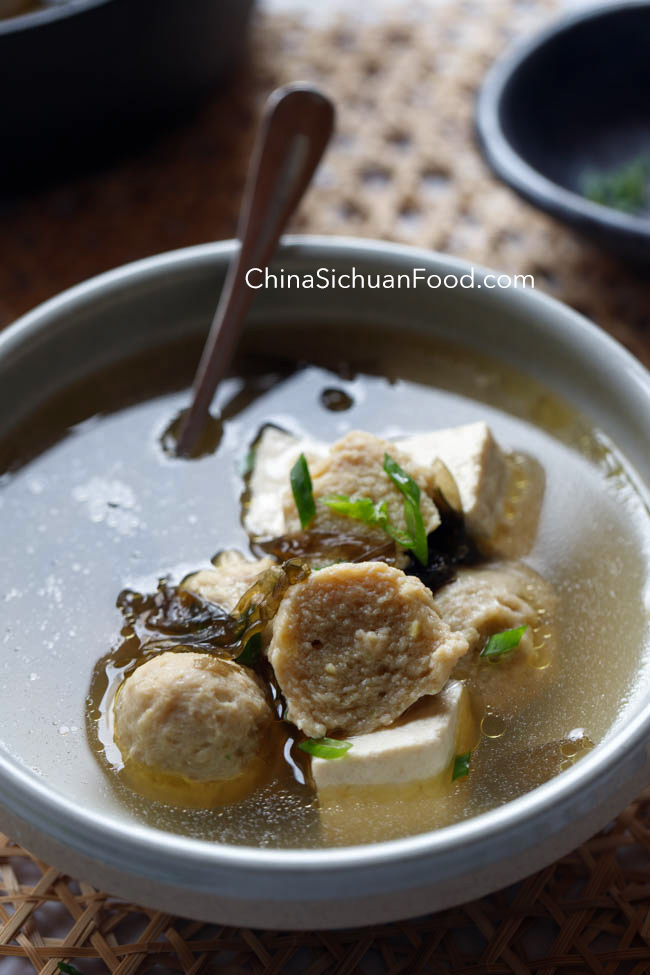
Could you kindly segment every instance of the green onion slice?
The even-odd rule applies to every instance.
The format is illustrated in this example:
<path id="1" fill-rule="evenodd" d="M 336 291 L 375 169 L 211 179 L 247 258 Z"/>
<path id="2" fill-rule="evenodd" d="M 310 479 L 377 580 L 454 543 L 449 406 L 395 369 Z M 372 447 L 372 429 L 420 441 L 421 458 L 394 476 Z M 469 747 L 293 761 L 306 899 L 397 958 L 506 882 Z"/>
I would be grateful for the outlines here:
<path id="1" fill-rule="evenodd" d="M 291 489 L 299 516 L 302 529 L 306 528 L 315 516 L 315 503 L 313 495 L 312 481 L 305 456 L 302 452 L 292 468 L 290 474 Z"/>
<path id="2" fill-rule="evenodd" d="M 404 515 L 411 542 L 407 547 L 411 549 L 420 563 L 426 566 L 428 561 L 428 549 L 427 538 L 420 506 L 420 488 L 416 483 L 389 454 L 385 452 L 383 468 L 386 473 L 404 497 Z"/>
<path id="3" fill-rule="evenodd" d="M 466 777 L 469 772 L 471 755 L 471 751 L 466 752 L 466 753 L 456 756 L 454 762 L 452 774 L 452 782 L 457 779 Z"/>
<path id="4" fill-rule="evenodd" d="M 298 747 L 303 751 L 312 756 L 329 760 L 342 758 L 349 750 L 352 746 L 351 742 L 333 739 L 325 737 L 318 739 L 307 739 L 299 743 Z"/>
<path id="5" fill-rule="evenodd" d="M 377 525 L 391 538 L 407 549 L 412 550 L 417 559 L 425 566 L 428 561 L 428 546 L 425 528 L 420 508 L 420 489 L 413 479 L 386 453 L 383 468 L 390 478 L 404 496 L 404 514 L 407 530 L 400 529 L 390 522 L 385 502 L 375 502 L 370 498 L 361 496 L 353 498 L 346 495 L 332 495 L 321 499 L 328 507 L 340 514 L 370 525 Z"/>
<path id="6" fill-rule="evenodd" d="M 583 191 L 585 196 L 594 202 L 629 213 L 638 213 L 647 205 L 650 198 L 650 188 L 648 184 L 650 177 L 650 158 L 645 153 L 626 162 L 612 170 L 599 172 L 592 170 L 587 171 L 583 178 Z"/>
<path id="7" fill-rule="evenodd" d="M 360 496 L 362 497 L 351 498 L 346 495 L 333 495 L 320 498 L 326 505 L 339 514 L 358 520 L 370 525 L 377 525 L 383 529 L 388 521 L 388 517 L 385 502 L 379 503 L 373 502 L 371 498 Z"/>
<path id="8" fill-rule="evenodd" d="M 79 969 L 78 969 L 73 965 L 62 961 L 58 961 L 57 966 L 58 970 L 66 975 L 82 975 Z"/>
<path id="9" fill-rule="evenodd" d="M 409 533 L 398 528 L 390 523 L 385 502 L 375 502 L 370 498 L 362 496 L 354 498 L 344 495 L 331 495 L 319 499 L 333 510 L 340 514 L 363 522 L 370 525 L 375 525 L 382 529 L 387 535 L 405 547 L 410 548 L 412 544 L 412 539 Z"/>
<path id="10" fill-rule="evenodd" d="M 496 658 L 508 653 L 517 648 L 528 626 L 524 625 L 495 634 L 489 637 L 483 649 L 479 655 L 483 658 Z"/>
<path id="11" fill-rule="evenodd" d="M 242 462 L 241 469 L 241 476 L 246 477 L 252 472 L 256 462 L 256 446 L 251 446 Z"/>

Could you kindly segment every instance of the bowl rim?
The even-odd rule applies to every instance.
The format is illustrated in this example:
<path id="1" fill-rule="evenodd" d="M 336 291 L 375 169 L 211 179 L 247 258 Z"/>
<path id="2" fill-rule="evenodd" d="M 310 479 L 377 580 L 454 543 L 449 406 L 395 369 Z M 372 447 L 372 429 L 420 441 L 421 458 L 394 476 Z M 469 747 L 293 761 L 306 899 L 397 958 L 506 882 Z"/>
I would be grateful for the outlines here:
<path id="1" fill-rule="evenodd" d="M 497 175 L 519 193 L 539 207 L 562 219 L 567 219 L 567 211 L 579 219 L 583 225 L 635 237 L 645 242 L 650 236 L 650 216 L 629 214 L 590 200 L 550 179 L 526 161 L 507 138 L 501 123 L 501 108 L 504 95 L 518 72 L 527 60 L 562 34 L 585 23 L 636 9 L 650 9 L 649 0 L 600 0 L 596 3 L 554 19 L 532 35 L 513 44 L 488 70 L 477 95 L 475 114 L 475 125 L 480 144 L 487 160 Z"/>
<path id="2" fill-rule="evenodd" d="M 616 729 L 579 763 L 523 796 L 466 821 L 415 836 L 358 846 L 316 849 L 270 849 L 214 843 L 124 821 L 73 806 L 14 759 L 0 751 L 0 803 L 23 822 L 58 843 L 97 862 L 156 881 L 166 881 L 197 890 L 214 890 L 214 870 L 235 868 L 241 875 L 269 872 L 274 876 L 336 875 L 450 854 L 462 849 L 464 858 L 500 836 L 507 848 L 540 817 L 565 823 L 574 818 L 576 797 L 592 806 L 608 774 L 615 774 L 650 738 L 650 697 L 633 718 Z M 187 269 L 205 264 L 225 266 L 239 244 L 231 240 L 184 248 L 132 262 L 84 281 L 41 304 L 0 333 L 0 360 L 20 349 L 25 341 L 37 339 L 56 319 L 124 285 L 163 280 L 167 271 Z M 650 372 L 613 338 L 578 313 L 548 295 L 510 290 L 495 293 L 496 300 L 519 303 L 522 308 L 536 310 L 551 334 L 568 335 L 593 362 L 605 356 L 613 374 L 631 381 L 646 397 L 650 409 Z M 458 258 L 419 248 L 368 239 L 309 235 L 284 237 L 278 254 L 312 260 L 321 259 L 382 260 L 393 265 L 418 260 L 435 273 L 467 274 L 472 265 Z M 473 264 L 477 281 L 491 269 Z"/>
<path id="3" fill-rule="evenodd" d="M 93 8 L 103 6 L 115 0 L 71 0 L 71 2 L 55 5 L 33 10 L 29 10 L 17 15 L 0 19 L 0 39 L 4 36 L 23 32 L 61 20 L 85 13 Z"/>

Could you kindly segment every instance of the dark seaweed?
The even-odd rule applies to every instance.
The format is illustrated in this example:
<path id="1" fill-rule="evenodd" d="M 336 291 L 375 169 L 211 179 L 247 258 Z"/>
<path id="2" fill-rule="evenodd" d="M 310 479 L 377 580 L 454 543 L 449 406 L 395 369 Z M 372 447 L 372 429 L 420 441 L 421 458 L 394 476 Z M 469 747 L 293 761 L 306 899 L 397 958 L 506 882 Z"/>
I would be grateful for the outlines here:
<path id="1" fill-rule="evenodd" d="M 416 576 L 434 593 L 444 585 L 455 577 L 455 571 L 458 566 L 472 566 L 482 561 L 483 557 L 477 545 L 467 532 L 464 517 L 447 503 L 441 495 L 435 499 L 441 519 L 441 525 L 427 536 L 428 556 L 426 567 L 411 555 L 408 566 L 404 570 L 407 574 Z"/>
<path id="2" fill-rule="evenodd" d="M 370 548 L 368 539 L 352 533 L 346 534 L 309 530 L 274 538 L 256 539 L 251 542 L 252 551 L 257 556 L 271 555 L 282 563 L 295 559 L 302 560 L 307 563 L 314 562 L 359 562 L 372 560 L 377 557 L 389 557 L 395 555 L 395 544 L 389 539 L 379 548 Z"/>
<path id="3" fill-rule="evenodd" d="M 235 662 L 246 666 L 253 667 L 260 662 L 262 655 L 262 634 L 259 632 L 253 635 L 247 642 L 241 653 L 235 658 Z"/>
<path id="4" fill-rule="evenodd" d="M 127 621 L 133 625 L 138 632 L 142 644 L 178 642 L 188 646 L 204 649 L 225 649 L 238 648 L 246 627 L 246 622 L 227 613 L 220 607 L 202 600 L 190 592 L 169 584 L 163 579 L 155 593 L 143 594 L 129 590 L 121 591 L 116 604 Z"/>
<path id="5" fill-rule="evenodd" d="M 124 589 L 118 596 L 117 605 L 124 617 L 129 633 L 133 633 L 143 649 L 173 649 L 178 646 L 194 648 L 232 658 L 249 666 L 254 666 L 259 657 L 260 642 L 254 638 L 274 616 L 288 587 L 307 577 L 310 569 L 300 561 L 290 559 L 280 566 L 272 566 L 261 574 L 256 582 L 243 595 L 231 614 L 217 605 L 204 600 L 184 588 L 169 584 L 167 579 L 161 579 L 156 592 L 147 594 Z"/>

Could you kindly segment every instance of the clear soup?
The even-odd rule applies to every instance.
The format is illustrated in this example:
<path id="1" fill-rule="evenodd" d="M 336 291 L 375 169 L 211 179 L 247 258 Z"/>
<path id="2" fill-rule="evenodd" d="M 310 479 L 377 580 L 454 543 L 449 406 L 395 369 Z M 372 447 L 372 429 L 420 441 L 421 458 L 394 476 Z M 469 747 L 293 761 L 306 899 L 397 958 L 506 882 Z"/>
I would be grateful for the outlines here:
<path id="1" fill-rule="evenodd" d="M 174 458 L 165 447 L 166 432 L 188 399 L 188 387 L 200 348 L 194 343 L 160 351 L 101 374 L 58 397 L 0 447 L 3 470 L 0 516 L 10 558 L 0 574 L 5 594 L 15 591 L 22 597 L 6 601 L 7 629 L 22 631 L 33 654 L 62 654 L 62 645 L 73 643 L 87 673 L 86 740 L 124 817 L 170 831 L 214 841 L 270 847 L 314 847 L 374 842 L 444 826 L 503 804 L 568 768 L 621 722 L 636 695 L 647 693 L 649 517 L 633 472 L 607 437 L 533 380 L 486 357 L 414 336 L 396 344 L 394 334 L 355 328 L 300 329 L 289 327 L 249 332 L 232 374 L 217 394 L 224 426 L 214 425 L 201 457 L 188 461 Z M 281 759 L 254 795 L 210 809 L 185 809 L 138 796 L 124 783 L 120 756 L 112 737 L 111 704 L 122 675 L 137 659 L 137 647 L 124 642 L 124 622 L 114 602 L 121 589 L 151 593 L 163 576 L 175 583 L 226 547 L 250 551 L 241 520 L 242 473 L 251 444 L 265 423 L 332 442 L 349 430 L 361 429 L 391 438 L 485 419 L 503 448 L 532 455 L 544 468 L 546 483 L 538 536 L 525 560 L 558 590 L 559 648 L 541 692 L 523 707 L 512 705 L 479 713 L 479 742 L 472 755 L 471 775 L 443 787 L 416 790 L 410 795 L 353 796 L 321 808 L 291 734 L 279 728 Z M 25 615 L 25 600 L 38 607 L 38 624 Z M 33 519 L 28 532 L 23 517 L 27 494 Z"/>

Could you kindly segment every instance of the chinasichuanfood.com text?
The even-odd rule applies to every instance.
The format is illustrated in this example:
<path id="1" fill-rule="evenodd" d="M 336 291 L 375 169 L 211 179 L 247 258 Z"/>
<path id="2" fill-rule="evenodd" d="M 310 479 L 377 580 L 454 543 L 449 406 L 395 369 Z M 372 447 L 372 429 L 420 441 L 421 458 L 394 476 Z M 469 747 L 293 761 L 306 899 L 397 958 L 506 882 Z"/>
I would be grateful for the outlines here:
<path id="1" fill-rule="evenodd" d="M 535 288 L 533 275 L 500 273 L 476 274 L 473 266 L 463 274 L 450 273 L 443 275 L 428 272 L 426 268 L 414 268 L 408 272 L 394 273 L 364 273 L 351 266 L 348 272 L 322 266 L 314 272 L 289 272 L 284 269 L 272 270 L 265 268 L 254 267 L 247 270 L 246 277 L 247 286 L 255 290 L 264 288 L 278 290 L 289 289 L 356 289 L 387 290 L 419 288 L 427 287 L 431 289 L 450 288 L 480 289 Z"/>

